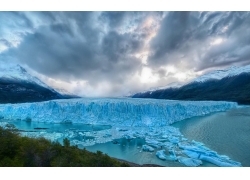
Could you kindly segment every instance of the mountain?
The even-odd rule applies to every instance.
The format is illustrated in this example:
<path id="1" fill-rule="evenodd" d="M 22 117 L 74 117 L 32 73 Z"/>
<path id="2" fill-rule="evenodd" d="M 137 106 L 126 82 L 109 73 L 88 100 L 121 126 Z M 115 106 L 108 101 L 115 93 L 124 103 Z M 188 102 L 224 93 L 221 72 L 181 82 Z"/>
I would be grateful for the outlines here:
<path id="1" fill-rule="evenodd" d="M 67 99 L 70 98 L 81 98 L 81 97 L 67 91 L 67 90 L 60 88 L 53 88 Z"/>
<path id="2" fill-rule="evenodd" d="M 185 100 L 214 100 L 218 101 L 220 100 L 237 102 L 241 104 L 250 104 L 250 65 L 247 66 L 239 67 L 234 66 L 228 69 L 224 70 L 217 70 L 201 76 L 195 79 L 189 83 L 180 87 L 172 87 L 164 89 L 157 90 L 134 94 L 132 97 L 135 98 L 151 98 L 162 99 Z"/>
<path id="3" fill-rule="evenodd" d="M 204 75 L 201 76 L 195 79 L 194 82 L 203 82 L 214 79 L 215 80 L 220 80 L 226 77 L 233 77 L 239 75 L 243 73 L 250 73 L 250 65 L 246 65 L 248 66 L 237 67 L 235 66 L 231 66 L 230 68 L 223 70 L 219 70 L 213 71 Z"/>
<path id="4" fill-rule="evenodd" d="M 19 65 L 10 65 L 0 64 L 0 103 L 14 103 L 31 102 L 35 102 L 56 99 L 60 99 L 64 98 L 64 96 L 57 92 L 37 78 L 29 74 L 24 68 Z"/>

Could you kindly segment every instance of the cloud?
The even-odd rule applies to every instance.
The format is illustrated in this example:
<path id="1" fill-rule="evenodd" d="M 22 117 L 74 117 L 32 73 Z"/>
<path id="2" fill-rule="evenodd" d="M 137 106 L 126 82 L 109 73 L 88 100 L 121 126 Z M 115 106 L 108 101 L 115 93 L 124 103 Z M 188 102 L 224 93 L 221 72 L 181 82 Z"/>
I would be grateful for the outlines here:
<path id="1" fill-rule="evenodd" d="M 113 86 L 116 84 L 121 84 L 137 70 L 142 63 L 132 54 L 142 49 L 145 37 L 143 34 L 131 32 L 120 32 L 116 31 L 111 28 L 107 31 L 103 31 L 100 20 L 100 15 L 93 12 L 84 12 L 80 13 L 74 12 L 64 12 L 62 13 L 47 13 L 36 14 L 42 25 L 41 25 L 36 28 L 31 27 L 32 31 L 26 34 L 18 48 L 11 48 L 4 56 L 10 55 L 22 64 L 26 64 L 32 69 L 46 76 L 70 82 L 71 81 L 83 80 L 88 81 L 91 86 L 98 86 L 98 83 L 105 82 Z M 113 20 L 106 19 L 114 15 L 106 16 L 110 13 L 105 13 L 106 22 L 113 24 Z M 41 17 L 47 20 L 47 25 L 42 24 L 45 20 L 41 21 Z M 118 21 L 123 21 L 121 17 L 114 21 L 117 25 Z M 116 86 L 113 91 L 118 90 Z M 122 18 L 123 14 L 124 13 L 120 13 Z M 121 85 L 120 89 L 124 88 Z"/>
<path id="2" fill-rule="evenodd" d="M 248 51 L 249 41 L 249 32 L 245 30 L 250 29 L 249 12 L 174 12 L 170 12 L 163 20 L 157 35 L 151 42 L 151 48 L 152 54 L 149 58 L 149 61 L 152 66 L 156 66 L 170 64 L 174 64 L 180 67 L 182 62 L 186 68 L 193 68 L 197 70 L 203 70 L 212 67 L 218 67 L 235 63 L 242 64 L 246 61 L 250 62 L 249 56 L 250 51 Z M 216 45 L 211 45 L 211 42 L 217 39 L 223 39 L 223 42 Z"/>
<path id="3" fill-rule="evenodd" d="M 151 87 L 162 86 L 175 81 L 187 81 L 195 77 L 202 72 L 212 68 L 221 68 L 233 65 L 242 65 L 250 63 L 250 21 L 249 12 L 0 12 L 0 61 L 14 61 L 26 66 L 42 77 L 48 83 L 55 84 L 64 84 L 66 88 L 71 84 L 71 90 L 83 95 L 108 96 L 123 94 L 133 91 L 147 89 Z"/>

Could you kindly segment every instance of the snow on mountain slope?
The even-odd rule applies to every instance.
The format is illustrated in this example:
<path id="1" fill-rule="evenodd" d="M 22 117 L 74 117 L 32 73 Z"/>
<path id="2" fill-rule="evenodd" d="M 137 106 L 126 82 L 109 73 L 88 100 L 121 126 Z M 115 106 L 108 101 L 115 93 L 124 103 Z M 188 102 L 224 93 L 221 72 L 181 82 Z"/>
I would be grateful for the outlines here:
<path id="1" fill-rule="evenodd" d="M 73 95 L 73 94 L 64 89 L 60 88 L 54 88 L 56 91 L 63 95 Z"/>
<path id="2" fill-rule="evenodd" d="M 29 82 L 35 84 L 37 84 L 41 86 L 54 91 L 52 88 L 47 85 L 37 78 L 29 74 L 24 68 L 17 64 L 13 65 L 14 64 L 8 65 L 4 64 L 0 64 L 0 79 L 14 80 L 19 81 L 24 81 Z"/>
<path id="3" fill-rule="evenodd" d="M 97 124 L 104 124 L 126 126 L 134 126 L 139 127 L 141 126 L 158 127 L 166 125 L 189 118 L 196 116 L 202 116 L 214 112 L 224 111 L 233 108 L 237 107 L 237 103 L 229 102 L 217 101 L 176 101 L 166 100 L 144 99 L 120 98 L 78 98 L 80 99 L 56 100 L 36 103 L 14 104 L 4 104 L 0 105 L 0 115 L 6 119 L 11 119 L 13 120 L 18 119 L 25 120 L 30 119 L 37 122 L 65 123 L 70 122 L 74 123 Z"/>
<path id="4" fill-rule="evenodd" d="M 173 82 L 171 83 L 170 83 L 165 86 L 163 86 L 151 88 L 149 90 L 141 91 L 139 93 L 153 92 L 154 91 L 166 89 L 173 88 L 178 88 L 186 84 L 179 82 Z M 130 97 L 138 93 L 138 92 L 131 92 L 125 96 L 123 97 Z"/>
<path id="5" fill-rule="evenodd" d="M 150 88 L 149 92 L 150 91 L 161 90 L 163 89 L 172 88 L 178 88 L 184 85 L 184 83 L 177 82 L 173 82 L 173 83 L 168 84 L 165 86 L 158 87 L 154 88 Z"/>
<path id="6" fill-rule="evenodd" d="M 239 67 L 233 66 L 227 69 L 223 70 L 219 70 L 213 71 L 209 73 L 203 75 L 195 79 L 191 82 L 204 82 L 208 80 L 213 79 L 219 80 L 226 77 L 230 77 L 238 75 L 245 72 L 246 73 L 250 73 L 250 65 L 245 66 Z"/>
<path id="7" fill-rule="evenodd" d="M 55 90 L 61 94 L 63 95 L 76 96 L 76 95 L 64 89 L 60 88 L 54 88 L 54 90 Z"/>

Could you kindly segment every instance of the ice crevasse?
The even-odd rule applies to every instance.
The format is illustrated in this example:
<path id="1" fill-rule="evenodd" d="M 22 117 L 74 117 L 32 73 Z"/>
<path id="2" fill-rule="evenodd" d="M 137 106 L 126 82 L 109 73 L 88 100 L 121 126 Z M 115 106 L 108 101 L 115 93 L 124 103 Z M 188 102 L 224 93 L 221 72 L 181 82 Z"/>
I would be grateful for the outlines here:
<path id="1" fill-rule="evenodd" d="M 7 119 L 17 120 L 15 119 L 40 122 L 57 123 L 65 123 L 69 122 L 74 123 L 97 124 L 103 124 L 116 125 L 140 127 L 141 126 L 155 126 L 153 127 L 169 125 L 175 122 L 196 116 L 202 116 L 214 112 L 224 111 L 238 106 L 238 104 L 234 102 L 216 101 L 183 101 L 167 100 L 145 99 L 119 98 L 81 98 L 77 99 L 57 100 L 33 103 L 9 104 L 0 104 L 0 117 Z"/>

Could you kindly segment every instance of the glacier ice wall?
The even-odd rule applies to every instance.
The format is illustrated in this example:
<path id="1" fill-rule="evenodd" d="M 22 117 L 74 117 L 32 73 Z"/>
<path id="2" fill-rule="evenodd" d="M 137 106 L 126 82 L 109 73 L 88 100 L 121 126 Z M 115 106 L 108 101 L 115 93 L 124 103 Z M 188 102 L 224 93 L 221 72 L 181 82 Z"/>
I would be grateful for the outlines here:
<path id="1" fill-rule="evenodd" d="M 237 103 L 220 101 L 183 101 L 165 100 L 121 98 L 83 98 L 79 99 L 56 100 L 34 103 L 10 104 L 0 104 L 0 117 L 5 119 L 20 120 L 30 120 L 39 122 L 58 123 L 66 123 L 70 122 L 74 123 L 97 124 L 119 125 L 140 127 L 138 126 L 165 126 L 184 119 L 196 116 L 202 116 L 214 112 L 224 111 L 233 108 L 237 107 Z"/>

